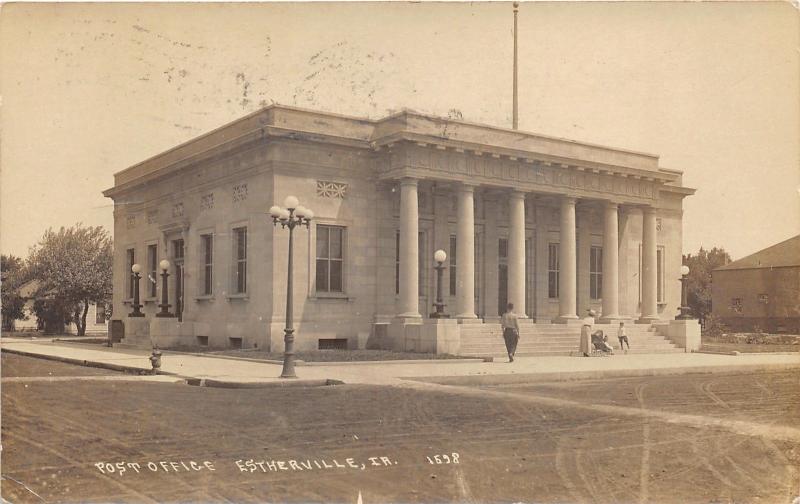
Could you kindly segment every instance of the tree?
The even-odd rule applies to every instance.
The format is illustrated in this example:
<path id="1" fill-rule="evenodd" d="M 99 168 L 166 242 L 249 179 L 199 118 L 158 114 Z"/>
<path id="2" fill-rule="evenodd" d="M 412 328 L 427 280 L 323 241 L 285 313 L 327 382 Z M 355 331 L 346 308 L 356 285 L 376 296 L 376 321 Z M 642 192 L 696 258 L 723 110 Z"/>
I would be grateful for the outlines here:
<path id="1" fill-rule="evenodd" d="M 0 290 L 2 294 L 2 331 L 13 331 L 15 320 L 25 320 L 27 317 L 24 311 L 25 300 L 18 293 L 18 289 L 25 280 L 24 276 L 24 263 L 21 258 L 11 255 L 0 255 Z"/>
<path id="2" fill-rule="evenodd" d="M 730 256 L 724 249 L 715 247 L 710 250 L 706 250 L 701 247 L 696 255 L 689 254 L 683 256 L 683 263 L 688 266 L 690 270 L 687 281 L 687 302 L 694 315 L 703 323 L 710 314 L 712 308 L 711 289 L 712 271 L 731 262 Z"/>
<path id="3" fill-rule="evenodd" d="M 29 273 L 41 282 L 39 296 L 49 300 L 53 306 L 59 307 L 57 311 L 66 321 L 71 318 L 76 323 L 78 335 L 85 335 L 86 320 L 89 304 L 106 303 L 110 300 L 112 285 L 112 241 L 106 230 L 101 227 L 84 227 L 79 222 L 76 226 L 68 228 L 62 227 L 57 233 L 50 229 L 45 232 L 39 243 L 32 248 L 28 261 Z"/>

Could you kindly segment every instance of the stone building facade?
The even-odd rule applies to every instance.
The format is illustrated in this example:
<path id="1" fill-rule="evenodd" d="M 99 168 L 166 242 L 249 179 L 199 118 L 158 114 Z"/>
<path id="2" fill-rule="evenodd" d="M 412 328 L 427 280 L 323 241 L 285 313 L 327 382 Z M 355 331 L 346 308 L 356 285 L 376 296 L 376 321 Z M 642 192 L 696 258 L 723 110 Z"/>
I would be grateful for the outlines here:
<path id="1" fill-rule="evenodd" d="M 132 294 L 130 266 L 137 262 L 143 267 L 142 296 L 147 321 L 154 317 L 161 294 L 157 265 L 163 258 L 170 260 L 169 299 L 180 316 L 170 321 L 170 337 L 182 344 L 282 349 L 286 290 L 288 231 L 273 226 L 267 210 L 291 193 L 316 214 L 309 229 L 295 229 L 293 301 L 297 348 L 366 346 L 408 347 L 403 341 L 423 331 L 435 298 L 434 250 L 443 249 L 448 255 L 443 281 L 444 301 L 452 322 L 436 322 L 452 341 L 463 324 L 496 324 L 503 306 L 511 300 L 530 324 L 572 323 L 590 307 L 601 313 L 603 321 L 629 320 L 648 324 L 673 318 L 679 307 L 683 198 L 695 191 L 682 186 L 680 172 L 659 167 L 657 156 L 404 111 L 376 121 L 276 105 L 268 107 L 115 174 L 115 186 L 103 193 L 115 202 L 114 315 L 129 313 Z"/>

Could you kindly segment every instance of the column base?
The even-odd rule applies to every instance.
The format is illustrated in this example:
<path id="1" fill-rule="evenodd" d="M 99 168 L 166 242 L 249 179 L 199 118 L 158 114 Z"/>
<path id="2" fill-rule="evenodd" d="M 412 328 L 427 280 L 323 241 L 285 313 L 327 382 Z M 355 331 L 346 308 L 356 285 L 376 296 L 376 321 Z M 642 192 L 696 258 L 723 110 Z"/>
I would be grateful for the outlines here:
<path id="1" fill-rule="evenodd" d="M 417 312 L 407 312 L 405 313 L 399 314 L 394 318 L 401 319 L 420 319 L 421 321 L 422 317 L 421 314 Z"/>
<path id="2" fill-rule="evenodd" d="M 459 315 L 455 318 L 457 318 L 459 324 L 474 324 L 483 323 L 482 319 L 477 318 L 477 316 L 473 314 L 469 315 Z"/>
<path id="3" fill-rule="evenodd" d="M 701 328 L 698 320 L 694 319 L 682 319 L 680 320 L 669 320 L 667 328 L 667 336 L 676 346 L 684 348 L 684 352 L 689 352 L 698 351 L 701 346 Z"/>
<path id="4" fill-rule="evenodd" d="M 620 322 L 629 322 L 632 318 L 620 315 L 607 315 L 609 316 L 604 316 L 598 319 L 596 323 L 605 324 L 617 324 Z"/>
<path id="5" fill-rule="evenodd" d="M 569 315 L 565 316 L 560 316 L 550 321 L 555 324 L 560 324 L 577 325 L 582 323 L 582 320 L 577 317 L 577 315 Z"/>
<path id="6" fill-rule="evenodd" d="M 642 316 L 635 321 L 636 324 L 651 324 L 660 320 L 661 319 L 657 316 L 647 315 L 649 316 Z"/>

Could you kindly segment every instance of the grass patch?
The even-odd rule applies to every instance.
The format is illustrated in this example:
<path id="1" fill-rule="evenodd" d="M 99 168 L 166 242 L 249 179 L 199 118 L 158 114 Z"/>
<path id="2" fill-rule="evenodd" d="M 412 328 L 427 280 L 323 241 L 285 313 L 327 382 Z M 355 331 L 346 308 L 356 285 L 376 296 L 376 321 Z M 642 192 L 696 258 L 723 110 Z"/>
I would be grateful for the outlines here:
<path id="1" fill-rule="evenodd" d="M 743 353 L 785 352 L 800 352 L 800 345 L 794 344 L 757 344 L 721 342 L 707 342 L 703 341 L 701 348 L 702 351 L 728 352 L 736 351 Z"/>

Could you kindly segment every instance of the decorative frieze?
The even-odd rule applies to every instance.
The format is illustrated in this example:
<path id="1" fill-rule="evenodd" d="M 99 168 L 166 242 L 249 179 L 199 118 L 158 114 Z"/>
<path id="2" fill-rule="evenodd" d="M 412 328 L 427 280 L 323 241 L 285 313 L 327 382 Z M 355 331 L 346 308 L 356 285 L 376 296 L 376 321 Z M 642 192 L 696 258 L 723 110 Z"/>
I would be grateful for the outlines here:
<path id="1" fill-rule="evenodd" d="M 317 197 L 344 199 L 348 189 L 348 184 L 344 183 L 331 181 L 317 180 Z"/>
<path id="2" fill-rule="evenodd" d="M 504 156 L 478 155 L 472 152 L 467 153 L 416 146 L 409 146 L 405 151 L 405 155 L 392 158 L 392 162 L 383 165 L 383 172 L 414 170 L 416 176 L 420 176 L 419 171 L 431 172 L 433 178 L 439 176 L 445 179 L 454 180 L 467 178 L 476 183 L 506 184 L 524 190 L 560 193 L 566 188 L 606 197 L 611 194 L 622 196 L 628 201 L 644 202 L 657 198 L 658 183 L 654 179 L 635 174 L 621 175 L 602 170 L 553 162 L 549 163 L 519 158 L 515 160 Z M 400 172 L 395 176 L 403 176 Z"/>
<path id="3" fill-rule="evenodd" d="M 201 196 L 200 206 L 202 211 L 210 210 L 214 208 L 214 194 L 212 193 Z"/>
<path id="4" fill-rule="evenodd" d="M 184 214 L 184 206 L 183 202 L 175 203 L 172 207 L 172 216 L 173 218 L 182 217 Z"/>
<path id="5" fill-rule="evenodd" d="M 233 202 L 239 202 L 243 201 L 247 199 L 248 191 L 248 186 L 246 182 L 241 184 L 235 185 L 233 187 Z"/>

